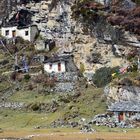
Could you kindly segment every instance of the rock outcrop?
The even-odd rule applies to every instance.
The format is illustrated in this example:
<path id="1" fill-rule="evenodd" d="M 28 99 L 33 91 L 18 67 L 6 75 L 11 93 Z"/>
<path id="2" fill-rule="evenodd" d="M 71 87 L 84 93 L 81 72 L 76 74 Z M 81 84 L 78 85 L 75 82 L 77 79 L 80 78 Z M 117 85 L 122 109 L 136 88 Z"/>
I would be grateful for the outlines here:
<path id="1" fill-rule="evenodd" d="M 125 58 L 132 46 L 136 47 L 140 47 L 140 43 L 136 36 L 128 32 L 126 32 L 117 26 L 113 26 L 106 21 L 101 16 L 108 13 L 108 11 L 102 11 L 103 6 L 99 5 L 99 7 L 103 13 L 101 13 L 97 23 L 95 24 L 94 17 L 90 24 L 87 28 L 87 20 L 85 20 L 85 23 L 77 22 L 73 17 L 73 11 L 74 13 L 73 7 L 74 3 L 72 0 L 68 2 L 69 1 L 60 1 L 62 2 L 56 1 L 49 0 L 48 1 L 40 0 L 38 1 L 26 1 L 25 6 L 21 5 L 22 6 L 18 5 L 17 9 L 27 9 L 33 13 L 32 20 L 33 24 L 37 25 L 40 31 L 39 40 L 52 39 L 56 42 L 56 45 L 58 49 L 56 53 L 72 53 L 74 56 L 74 60 L 78 68 L 80 69 L 81 63 L 84 67 L 85 72 L 89 71 L 94 73 L 98 68 L 105 66 L 109 67 L 120 66 L 128 62 Z M 94 3 L 88 7 L 94 10 L 98 5 L 94 5 Z M 131 2 L 127 2 L 125 1 L 122 5 L 124 6 L 129 4 L 132 8 Z M 111 4 L 109 0 L 105 3 Z M 102 3 L 105 1 L 97 1 Z M 98 61 L 96 58 L 99 56 Z M 112 2 L 115 3 L 115 1 Z M 3 3 L 4 5 L 4 0 Z M 83 15 L 79 16 L 80 17 Z"/>
<path id="2" fill-rule="evenodd" d="M 132 101 L 136 102 L 137 100 L 139 103 L 140 99 L 140 86 L 139 79 L 136 78 L 136 79 L 132 81 L 132 80 L 124 78 L 123 79 L 119 81 L 119 82 L 115 84 L 110 84 L 108 87 L 107 85 L 104 91 L 107 97 L 108 103 L 108 105 L 113 104 L 116 102 L 122 102 L 126 101 L 127 102 Z"/>

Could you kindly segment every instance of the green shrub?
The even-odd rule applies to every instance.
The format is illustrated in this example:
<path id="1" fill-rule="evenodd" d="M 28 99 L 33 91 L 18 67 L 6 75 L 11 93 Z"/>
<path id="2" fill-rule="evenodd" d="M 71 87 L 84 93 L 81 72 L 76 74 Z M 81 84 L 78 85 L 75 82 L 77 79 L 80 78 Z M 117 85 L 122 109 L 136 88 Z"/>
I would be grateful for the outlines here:
<path id="1" fill-rule="evenodd" d="M 95 72 L 95 73 L 93 77 L 93 81 L 96 86 L 99 87 L 103 87 L 109 83 L 111 82 L 112 78 L 111 73 L 112 75 L 112 68 L 108 67 L 103 67 L 99 69 Z"/>
<path id="2" fill-rule="evenodd" d="M 134 2 L 139 5 L 140 5 L 140 0 L 131 0 Z"/>
<path id="3" fill-rule="evenodd" d="M 25 81 L 29 81 L 31 77 L 29 76 L 31 75 L 28 74 L 24 75 L 24 77 Z"/>
<path id="4" fill-rule="evenodd" d="M 32 103 L 26 108 L 33 110 L 33 111 L 37 111 L 40 110 L 40 104 L 38 103 Z"/>

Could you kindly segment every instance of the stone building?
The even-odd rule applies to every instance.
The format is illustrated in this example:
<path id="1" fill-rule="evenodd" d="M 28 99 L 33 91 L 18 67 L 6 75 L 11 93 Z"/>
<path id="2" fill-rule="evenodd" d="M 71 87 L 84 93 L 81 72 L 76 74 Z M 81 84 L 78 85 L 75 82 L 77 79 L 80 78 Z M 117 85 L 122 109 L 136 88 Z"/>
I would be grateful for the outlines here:
<path id="1" fill-rule="evenodd" d="M 35 38 L 38 33 L 38 29 L 36 25 L 30 25 L 28 26 L 23 27 L 13 26 L 3 26 L 1 29 L 1 35 L 5 37 L 6 38 L 11 39 L 9 38 L 14 38 L 18 36 L 23 38 L 25 40 L 32 41 L 30 42 L 34 41 Z"/>
<path id="2" fill-rule="evenodd" d="M 44 62 L 44 71 L 48 73 L 53 73 L 51 72 L 58 73 L 73 72 L 77 71 L 77 67 L 75 65 L 73 61 L 73 56 L 71 55 L 62 55 L 60 56 L 56 55 L 54 56 L 49 58 L 45 61 Z"/>
<path id="3" fill-rule="evenodd" d="M 140 102 L 138 101 L 120 101 L 122 102 L 117 102 L 115 103 L 111 106 L 110 106 L 108 110 L 109 112 L 113 112 L 115 117 L 118 122 L 125 121 L 128 119 L 128 120 L 134 117 L 138 117 L 136 116 L 140 115 Z"/>
<path id="4" fill-rule="evenodd" d="M 1 35 L 4 36 L 4 37 L 9 39 L 10 38 L 14 38 L 18 36 L 22 37 L 24 40 L 33 41 L 34 41 L 35 38 L 39 31 L 38 30 L 37 26 L 32 24 L 31 18 L 32 14 L 32 13 L 27 10 L 22 9 L 20 10 L 16 13 L 8 20 L 7 19 L 3 21 L 3 23 L 1 27 Z"/>

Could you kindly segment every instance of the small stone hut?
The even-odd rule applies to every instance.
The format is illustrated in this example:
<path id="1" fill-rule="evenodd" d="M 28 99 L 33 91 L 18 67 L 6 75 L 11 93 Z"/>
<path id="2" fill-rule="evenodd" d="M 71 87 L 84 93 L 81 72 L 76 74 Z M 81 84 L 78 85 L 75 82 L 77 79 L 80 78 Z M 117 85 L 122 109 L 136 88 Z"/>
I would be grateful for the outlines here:
<path id="1" fill-rule="evenodd" d="M 131 117 L 136 115 L 140 115 L 140 102 L 138 101 L 119 101 L 121 102 L 117 102 L 110 106 L 108 110 L 109 112 L 113 112 L 115 116 L 117 121 L 119 122 L 124 121 L 131 118 Z"/>

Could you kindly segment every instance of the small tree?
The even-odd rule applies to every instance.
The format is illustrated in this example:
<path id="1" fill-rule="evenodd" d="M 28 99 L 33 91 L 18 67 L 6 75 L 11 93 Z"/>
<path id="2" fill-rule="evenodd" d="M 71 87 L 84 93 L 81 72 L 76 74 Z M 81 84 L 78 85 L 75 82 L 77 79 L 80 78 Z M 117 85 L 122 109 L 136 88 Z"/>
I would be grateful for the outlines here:
<path id="1" fill-rule="evenodd" d="M 31 78 L 29 74 L 25 74 L 27 75 L 24 75 L 24 78 L 27 83 L 30 79 Z"/>
<path id="2" fill-rule="evenodd" d="M 94 77 L 93 75 L 93 80 L 94 84 L 98 87 L 102 87 L 106 85 L 111 82 L 112 78 L 111 73 L 112 75 L 112 69 L 109 67 L 103 67 L 101 68 L 96 71 Z"/>

